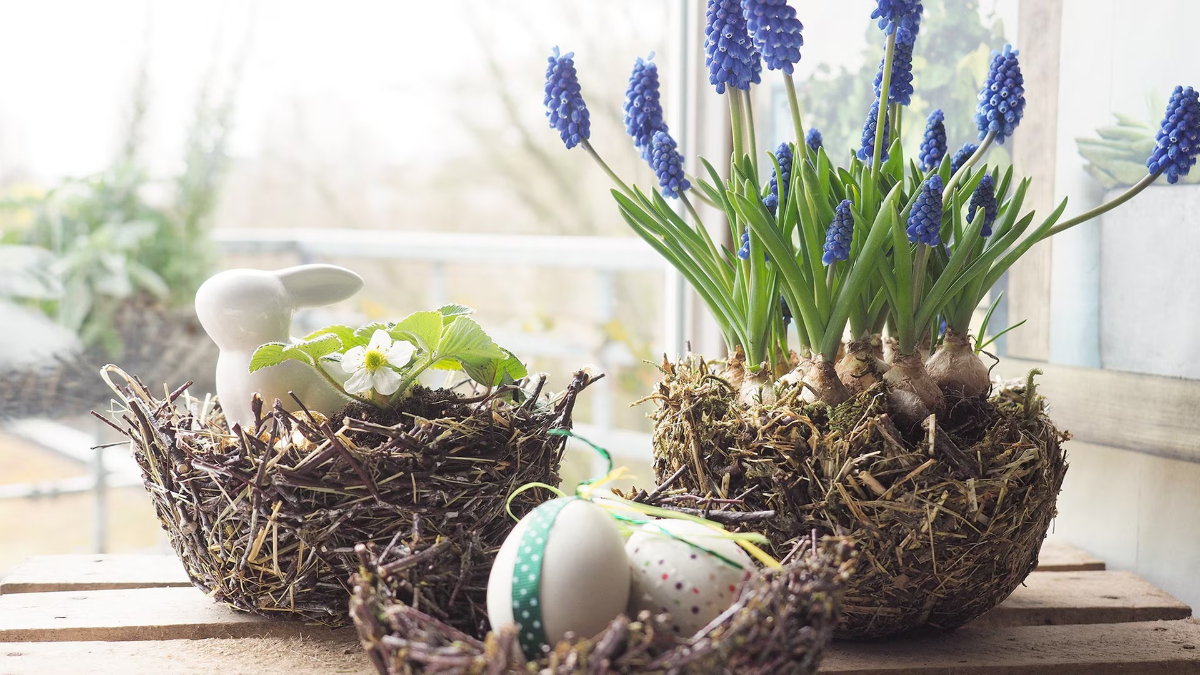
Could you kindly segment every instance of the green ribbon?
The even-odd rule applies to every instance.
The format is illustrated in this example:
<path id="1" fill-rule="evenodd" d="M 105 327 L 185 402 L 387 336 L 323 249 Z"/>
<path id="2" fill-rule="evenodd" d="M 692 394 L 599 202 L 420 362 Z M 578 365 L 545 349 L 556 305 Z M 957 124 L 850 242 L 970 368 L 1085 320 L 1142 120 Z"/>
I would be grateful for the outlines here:
<path id="1" fill-rule="evenodd" d="M 577 498 L 569 497 L 549 501 L 536 508 L 526 518 L 527 526 L 519 542 L 512 578 L 511 599 L 513 616 L 518 628 L 518 639 L 526 658 L 532 661 L 542 657 L 542 647 L 548 643 L 542 614 L 541 579 L 545 548 L 555 521 L 564 507 Z"/>

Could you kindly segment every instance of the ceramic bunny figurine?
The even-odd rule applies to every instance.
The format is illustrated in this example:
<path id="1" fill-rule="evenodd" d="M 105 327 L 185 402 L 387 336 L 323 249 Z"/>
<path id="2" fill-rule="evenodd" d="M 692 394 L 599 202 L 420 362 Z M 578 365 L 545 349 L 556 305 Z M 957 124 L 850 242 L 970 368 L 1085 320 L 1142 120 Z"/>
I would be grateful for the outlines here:
<path id="1" fill-rule="evenodd" d="M 196 293 L 195 307 L 200 323 L 220 349 L 216 374 L 217 394 L 230 427 L 237 423 L 246 429 L 254 421 L 251 406 L 252 394 L 257 392 L 268 407 L 278 398 L 289 411 L 298 407 L 287 392 L 294 392 L 309 410 L 329 415 L 336 413 L 349 400 L 309 367 L 294 361 L 249 373 L 250 360 L 257 347 L 267 342 L 289 342 L 292 318 L 296 309 L 326 305 L 351 297 L 363 287 L 363 278 L 349 270 L 334 265 L 313 264 L 292 267 L 272 272 L 248 269 L 233 269 L 216 274 L 203 283 Z"/>

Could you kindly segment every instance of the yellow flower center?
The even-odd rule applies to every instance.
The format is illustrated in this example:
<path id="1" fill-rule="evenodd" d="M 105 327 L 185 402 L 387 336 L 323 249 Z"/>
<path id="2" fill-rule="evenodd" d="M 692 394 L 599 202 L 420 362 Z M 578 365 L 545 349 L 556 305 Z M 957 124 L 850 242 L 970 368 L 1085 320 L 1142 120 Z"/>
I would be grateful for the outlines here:
<path id="1" fill-rule="evenodd" d="M 364 366 L 368 371 L 373 372 L 384 366 L 387 362 L 386 356 L 382 351 L 376 350 L 368 350 L 364 356 Z"/>

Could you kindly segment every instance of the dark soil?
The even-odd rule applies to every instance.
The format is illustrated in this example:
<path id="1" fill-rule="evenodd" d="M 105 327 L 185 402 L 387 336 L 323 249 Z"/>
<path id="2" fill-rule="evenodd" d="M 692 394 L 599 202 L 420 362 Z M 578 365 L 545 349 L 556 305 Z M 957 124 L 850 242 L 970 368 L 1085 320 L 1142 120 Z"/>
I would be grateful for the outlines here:
<path id="1" fill-rule="evenodd" d="M 419 419 L 463 418 L 472 414 L 470 408 L 464 403 L 461 395 L 446 389 L 430 389 L 421 385 L 416 385 L 409 396 L 398 402 L 395 407 L 383 408 L 355 401 L 347 405 L 330 419 L 333 429 L 340 429 L 346 418 L 358 419 L 382 426 L 393 427 L 400 425 L 407 428 Z M 375 446 L 380 445 L 388 439 L 384 436 L 367 432 L 351 432 L 347 435 L 359 445 Z"/>

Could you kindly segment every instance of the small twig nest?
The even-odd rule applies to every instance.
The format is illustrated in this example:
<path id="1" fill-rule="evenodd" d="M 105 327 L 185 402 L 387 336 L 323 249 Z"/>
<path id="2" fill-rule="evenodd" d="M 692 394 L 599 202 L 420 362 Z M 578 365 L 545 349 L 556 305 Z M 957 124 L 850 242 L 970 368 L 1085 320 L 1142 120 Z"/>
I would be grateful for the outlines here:
<path id="1" fill-rule="evenodd" d="M 486 582 L 493 556 L 514 525 L 504 508 L 511 489 L 533 480 L 555 485 L 565 438 L 547 434 L 551 429 L 570 429 L 575 398 L 594 379 L 581 371 L 563 394 L 551 400 L 539 397 L 546 377 L 537 378 L 521 404 L 492 393 L 468 400 L 444 390 L 417 388 L 400 408 L 377 420 L 350 406 L 332 422 L 317 415 L 287 413 L 279 403 L 269 410 L 255 399 L 256 430 L 231 436 L 219 407 L 178 401 L 184 387 L 157 400 L 133 377 L 120 392 L 124 408 L 112 413 L 122 424 L 114 426 L 129 437 L 159 518 L 193 583 L 218 601 L 261 615 L 338 625 L 347 623 L 348 579 L 358 568 L 354 545 L 366 542 L 399 557 L 419 550 L 422 566 L 396 594 L 424 611 L 463 630 L 479 630 L 486 622 Z M 514 512 L 524 514 L 538 503 L 527 492 L 513 501 Z"/>
<path id="2" fill-rule="evenodd" d="M 889 408 L 886 384 L 881 382 L 836 408 L 802 403 L 799 390 L 782 391 L 776 403 L 746 407 L 738 403 L 737 393 L 701 359 L 694 356 L 678 364 L 663 364 L 664 376 L 653 396 L 655 471 L 660 482 L 677 473 L 677 491 L 710 500 L 730 500 L 734 510 L 775 513 L 769 520 L 735 526 L 764 533 L 780 556 L 812 530 L 853 540 L 861 558 L 848 584 L 837 638 L 877 638 L 924 626 L 949 629 L 965 624 L 1002 602 L 1036 566 L 1039 550 L 1050 523 L 1067 466 L 1061 444 L 1070 437 L 1053 426 L 1029 377 L 1024 385 L 1002 389 L 989 398 L 947 398 L 947 414 L 905 426 Z"/>
<path id="3" fill-rule="evenodd" d="M 547 675 L 598 673 L 641 675 L 736 673 L 742 675 L 810 675 L 815 672 L 836 624 L 842 584 L 852 565 L 850 546 L 838 539 L 805 551 L 779 571 L 759 570 L 749 574 L 732 606 L 694 638 L 682 639 L 670 630 L 670 615 L 645 612 L 634 619 L 619 615 L 600 636 L 562 642 L 538 662 L 526 662 L 513 629 L 499 632 L 467 634 L 408 604 L 393 571 L 424 565 L 421 551 L 394 559 L 362 545 L 357 549 L 361 568 L 354 580 L 351 610 L 361 641 L 381 675 L 541 673 Z"/>

